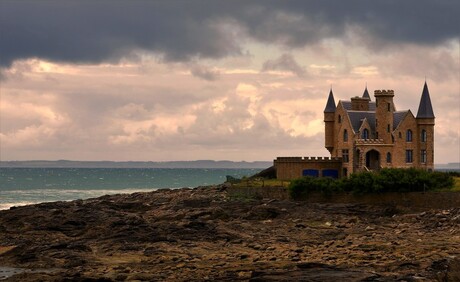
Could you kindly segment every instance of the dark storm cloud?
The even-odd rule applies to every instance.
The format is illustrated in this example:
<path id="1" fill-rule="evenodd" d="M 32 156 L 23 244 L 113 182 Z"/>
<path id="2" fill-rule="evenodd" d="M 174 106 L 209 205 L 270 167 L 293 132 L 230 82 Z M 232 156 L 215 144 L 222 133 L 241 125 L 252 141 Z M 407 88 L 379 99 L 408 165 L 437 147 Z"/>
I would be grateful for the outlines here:
<path id="1" fill-rule="evenodd" d="M 433 1 L 424 0 L 338 1 L 220 1 L 216 0 L 170 1 L 0 1 L 0 64 L 7 67 L 15 59 L 37 57 L 58 61 L 81 62 L 96 62 L 116 60 L 136 49 L 152 51 L 162 55 L 166 61 L 186 61 L 194 57 L 203 58 L 219 58 L 242 53 L 241 46 L 245 36 L 262 42 L 290 47 L 300 47 L 328 38 L 341 38 L 347 29 L 354 27 L 364 31 L 369 38 L 363 41 L 371 47 L 375 47 L 374 41 L 387 43 L 410 42 L 420 44 L 436 44 L 458 36 L 460 1 L 449 0 Z"/>

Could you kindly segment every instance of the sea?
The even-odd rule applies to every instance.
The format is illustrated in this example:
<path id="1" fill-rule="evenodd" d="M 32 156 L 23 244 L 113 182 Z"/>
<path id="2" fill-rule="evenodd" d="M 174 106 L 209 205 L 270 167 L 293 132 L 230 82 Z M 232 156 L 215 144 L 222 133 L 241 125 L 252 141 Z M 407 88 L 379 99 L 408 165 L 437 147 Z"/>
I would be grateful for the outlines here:
<path id="1" fill-rule="evenodd" d="M 12 207 L 54 201 L 66 201 L 91 198 L 112 194 L 142 192 L 152 191 L 163 188 L 170 188 L 174 189 L 187 187 L 191 188 L 200 186 L 224 183 L 227 175 L 237 178 L 254 175 L 263 169 L 251 168 L 233 168 L 229 169 L 221 168 L 21 168 L 1 167 L 0 172 L 0 210 Z"/>

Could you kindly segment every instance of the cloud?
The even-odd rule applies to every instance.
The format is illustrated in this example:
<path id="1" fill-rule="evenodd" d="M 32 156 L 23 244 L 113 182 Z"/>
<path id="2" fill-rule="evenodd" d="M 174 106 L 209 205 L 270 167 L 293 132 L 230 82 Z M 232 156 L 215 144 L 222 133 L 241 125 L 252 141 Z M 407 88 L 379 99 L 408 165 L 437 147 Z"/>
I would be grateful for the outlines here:
<path id="1" fill-rule="evenodd" d="M 209 81 L 213 81 L 219 78 L 220 72 L 217 70 L 211 69 L 201 65 L 195 64 L 193 64 L 190 69 L 191 74 L 196 77 Z"/>
<path id="2" fill-rule="evenodd" d="M 189 61 L 195 58 L 209 58 L 214 59 L 242 55 L 244 51 L 244 44 L 251 40 L 291 48 L 299 48 L 331 38 L 345 40 L 350 30 L 355 30 L 362 40 L 348 41 L 348 44 L 365 44 L 368 48 L 376 49 L 401 43 L 435 45 L 458 37 L 459 18 L 456 12 L 460 9 L 460 2 L 444 0 L 436 1 L 423 0 L 393 1 L 363 1 L 357 0 L 345 1 L 232 1 L 226 2 L 210 0 L 184 1 L 142 1 L 116 2 L 103 0 L 78 2 L 60 1 L 7 1 L 0 1 L 0 33 L 3 37 L 0 42 L 1 66 L 10 66 L 14 60 L 38 57 L 46 60 L 85 63 L 112 62 L 138 51 L 151 52 L 162 56 L 165 61 Z"/>
<path id="3" fill-rule="evenodd" d="M 268 60 L 264 63 L 262 67 L 262 71 L 267 71 L 276 70 L 287 71 L 291 72 L 299 77 L 304 77 L 306 74 L 306 70 L 298 64 L 291 54 L 284 54 L 279 57 L 279 58 L 272 60 Z"/>

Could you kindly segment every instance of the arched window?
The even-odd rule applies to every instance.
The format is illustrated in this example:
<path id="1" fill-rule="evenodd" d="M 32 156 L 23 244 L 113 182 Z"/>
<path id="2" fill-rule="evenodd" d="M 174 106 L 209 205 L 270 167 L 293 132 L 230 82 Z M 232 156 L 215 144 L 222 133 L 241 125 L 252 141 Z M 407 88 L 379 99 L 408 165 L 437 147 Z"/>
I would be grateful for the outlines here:
<path id="1" fill-rule="evenodd" d="M 389 151 L 386 156 L 386 161 L 387 163 L 391 163 L 392 159 L 391 161 L 391 154 Z"/>
<path id="2" fill-rule="evenodd" d="M 421 132 L 421 142 L 426 142 L 427 138 L 427 133 L 425 129 L 424 128 Z"/>
<path id="3" fill-rule="evenodd" d="M 346 142 L 348 141 L 348 134 L 347 129 L 344 129 L 343 136 L 343 141 Z"/>
<path id="4" fill-rule="evenodd" d="M 338 123 L 341 123 L 342 122 L 342 118 L 340 114 L 338 117 Z"/>
<path id="5" fill-rule="evenodd" d="M 410 130 L 407 130 L 406 135 L 406 141 L 408 142 L 412 142 L 412 130 L 408 129 Z"/>
<path id="6" fill-rule="evenodd" d="M 362 139 L 363 139 L 367 140 L 369 137 L 369 133 L 368 129 L 364 129 L 362 133 Z"/>

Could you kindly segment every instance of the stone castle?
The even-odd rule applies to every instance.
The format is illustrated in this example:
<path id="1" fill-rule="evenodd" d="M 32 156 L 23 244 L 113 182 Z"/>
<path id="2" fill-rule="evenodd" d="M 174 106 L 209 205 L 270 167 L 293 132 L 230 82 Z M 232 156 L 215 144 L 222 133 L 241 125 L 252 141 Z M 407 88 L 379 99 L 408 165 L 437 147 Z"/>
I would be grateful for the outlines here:
<path id="1" fill-rule="evenodd" d="M 278 157 L 274 162 L 278 179 L 291 179 L 309 175 L 317 177 L 326 176 L 337 178 L 346 176 L 354 172 L 378 170 L 382 168 L 419 168 L 432 171 L 434 163 L 434 130 L 435 118 L 427 85 L 425 81 L 416 117 L 410 110 L 397 111 L 393 101 L 394 90 L 374 90 L 375 101 L 371 100 L 367 87 L 361 97 L 355 96 L 349 101 L 339 101 L 337 105 L 331 88 L 324 112 L 325 132 L 325 147 L 331 153 L 331 158 L 293 157 Z"/>

